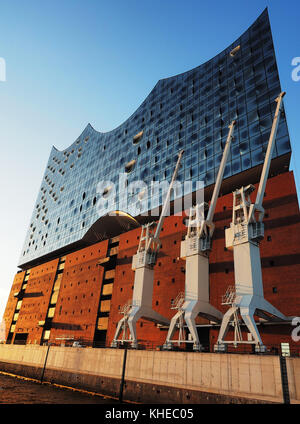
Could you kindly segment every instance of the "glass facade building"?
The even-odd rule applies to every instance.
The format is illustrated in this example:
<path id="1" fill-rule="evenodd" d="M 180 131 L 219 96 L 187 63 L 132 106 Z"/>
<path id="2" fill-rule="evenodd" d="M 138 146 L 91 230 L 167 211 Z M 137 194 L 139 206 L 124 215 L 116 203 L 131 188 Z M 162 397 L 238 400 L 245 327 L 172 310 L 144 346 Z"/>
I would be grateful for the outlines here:
<path id="1" fill-rule="evenodd" d="M 69 249 L 84 239 L 89 230 L 108 212 L 107 205 L 98 202 L 106 191 L 108 195 L 113 185 L 122 197 L 123 187 L 119 186 L 120 174 L 125 174 L 129 184 L 140 179 L 150 187 L 151 181 L 170 180 L 180 149 L 185 150 L 178 176 L 178 181 L 192 180 L 191 191 L 195 190 L 197 181 L 204 181 L 205 188 L 214 184 L 228 132 L 228 126 L 234 118 L 237 122 L 229 158 L 224 175 L 225 180 L 262 165 L 276 105 L 275 100 L 281 90 L 268 14 L 266 9 L 247 31 L 223 51 L 207 62 L 189 71 L 159 81 L 138 109 L 120 126 L 106 134 L 98 132 L 89 124 L 71 146 L 63 151 L 52 148 L 19 261 L 19 267 L 27 268 L 58 252 Z M 284 158 L 288 167 L 291 149 L 286 120 L 284 114 L 280 121 L 273 158 Z M 135 217 L 154 207 L 161 205 L 161 197 L 143 199 L 135 192 L 131 197 L 129 192 L 127 213 Z M 122 210 L 116 198 L 116 203 L 110 203 L 109 210 Z M 107 181 L 103 184 L 99 190 L 100 181 Z M 99 239 L 105 235 L 99 233 Z"/>

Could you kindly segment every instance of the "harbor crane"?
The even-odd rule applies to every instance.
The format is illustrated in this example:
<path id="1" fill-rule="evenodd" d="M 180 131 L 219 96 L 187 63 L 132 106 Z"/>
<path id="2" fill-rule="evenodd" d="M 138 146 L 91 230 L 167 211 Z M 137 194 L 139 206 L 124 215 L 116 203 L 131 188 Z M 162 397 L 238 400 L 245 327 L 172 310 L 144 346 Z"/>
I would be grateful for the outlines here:
<path id="1" fill-rule="evenodd" d="M 205 207 L 208 204 L 198 204 L 190 209 L 187 234 L 185 238 L 181 243 L 181 259 L 186 260 L 185 287 L 185 295 L 184 302 L 171 320 L 166 340 L 163 349 L 167 350 L 171 350 L 174 344 L 187 343 L 193 343 L 193 350 L 198 351 L 204 350 L 200 343 L 195 322 L 196 317 L 200 315 L 215 322 L 221 322 L 224 315 L 209 303 L 209 254 L 212 247 L 212 239 L 215 227 L 213 220 L 217 201 L 219 194 L 232 139 L 236 121 L 232 121 L 229 126 L 229 130 L 211 200 L 207 215 L 205 220 Z M 192 340 L 178 340 L 172 339 L 175 331 L 177 328 L 181 329 L 183 319 L 187 325 Z"/>
<path id="2" fill-rule="evenodd" d="M 252 184 L 233 191 L 233 202 L 232 221 L 229 228 L 225 229 L 225 241 L 227 249 L 233 250 L 235 283 L 234 290 L 226 291 L 230 301 L 224 303 L 232 305 L 225 314 L 222 321 L 217 343 L 214 347 L 215 352 L 226 352 L 228 344 L 236 344 L 243 343 L 254 344 L 256 352 L 263 353 L 267 350 L 263 344 L 253 314 L 268 321 L 273 320 L 288 321 L 293 318 L 285 316 L 264 298 L 261 264 L 259 244 L 264 237 L 264 228 L 263 219 L 264 215 L 263 200 L 279 122 L 282 106 L 282 102 L 285 92 L 281 92 L 276 99 L 277 104 L 258 188 L 255 203 L 251 203 L 250 195 L 256 189 Z M 224 341 L 232 321 L 234 326 L 239 325 L 238 314 L 239 314 L 249 330 L 248 340 L 242 340 L 240 329 L 234 331 L 235 336 L 233 341 Z"/>
<path id="3" fill-rule="evenodd" d="M 140 241 L 137 252 L 133 257 L 132 264 L 132 268 L 135 272 L 133 295 L 130 309 L 125 313 L 123 317 L 118 323 L 117 327 L 111 347 L 118 347 L 119 343 L 130 342 L 132 347 L 136 349 L 138 346 L 136 331 L 136 323 L 141 318 L 163 325 L 169 326 L 170 321 L 152 309 L 153 286 L 154 278 L 154 266 L 156 265 L 158 253 L 161 245 L 159 238 L 168 208 L 172 190 L 177 176 L 182 156 L 184 152 L 182 149 L 179 153 L 172 179 L 168 189 L 158 222 L 153 222 L 142 226 Z M 124 336 L 127 327 L 129 334 L 128 340 Z M 119 338 L 120 334 L 123 329 L 123 337 Z"/>

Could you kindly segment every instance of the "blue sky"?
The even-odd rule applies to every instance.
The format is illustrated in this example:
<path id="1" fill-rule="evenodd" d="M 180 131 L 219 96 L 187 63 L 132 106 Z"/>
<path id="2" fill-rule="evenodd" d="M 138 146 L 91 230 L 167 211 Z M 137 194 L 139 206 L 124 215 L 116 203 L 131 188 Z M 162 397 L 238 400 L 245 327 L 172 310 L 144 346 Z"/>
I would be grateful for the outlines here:
<path id="1" fill-rule="evenodd" d="M 293 151 L 291 166 L 295 173 L 298 191 L 300 187 L 300 148 L 296 138 L 300 132 L 299 106 L 300 98 L 300 82 L 291 80 L 292 59 L 300 56 L 300 39 L 299 34 L 300 2 L 295 0 L 251 0 L 216 0 L 211 2 L 199 0 L 59 0 L 46 1 L 38 0 L 0 0 L 0 57 L 5 58 L 7 82 L 0 82 L 0 135 L 1 151 L 0 164 L 2 201 L 0 211 L 1 244 L 0 319 L 3 313 L 34 204 L 52 145 L 62 150 L 74 141 L 89 122 L 97 131 L 107 131 L 116 127 L 132 114 L 159 80 L 185 71 L 199 65 L 223 50 L 248 28 L 263 10 L 268 6 L 282 88 L 286 91 L 285 103 Z"/>

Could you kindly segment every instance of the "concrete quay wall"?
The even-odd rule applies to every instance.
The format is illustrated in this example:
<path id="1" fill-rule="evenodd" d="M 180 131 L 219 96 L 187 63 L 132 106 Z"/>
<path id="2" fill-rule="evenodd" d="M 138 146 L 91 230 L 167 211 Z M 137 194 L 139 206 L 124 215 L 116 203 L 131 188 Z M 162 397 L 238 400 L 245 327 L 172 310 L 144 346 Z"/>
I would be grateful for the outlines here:
<path id="1" fill-rule="evenodd" d="M 125 350 L 113 349 L 78 348 L 50 346 L 26 345 L 9 345 L 1 344 L 0 349 L 0 370 L 36 379 L 90 391 L 119 398 L 121 386 L 123 401 L 129 400 L 144 403 L 249 403 L 283 403 L 283 392 L 279 356 L 265 355 L 227 354 L 128 350 L 124 367 Z M 300 358 L 286 358 L 286 364 L 289 387 L 290 403 L 300 403 Z M 123 369 L 124 373 L 123 385 L 121 385 Z"/>

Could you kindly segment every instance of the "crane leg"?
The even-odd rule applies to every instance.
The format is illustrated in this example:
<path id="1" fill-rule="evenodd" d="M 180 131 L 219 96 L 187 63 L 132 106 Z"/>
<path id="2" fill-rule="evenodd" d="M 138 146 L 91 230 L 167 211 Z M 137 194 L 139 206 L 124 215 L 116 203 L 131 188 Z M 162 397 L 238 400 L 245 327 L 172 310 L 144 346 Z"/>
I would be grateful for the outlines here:
<path id="1" fill-rule="evenodd" d="M 199 340 L 195 322 L 196 317 L 200 314 L 201 315 L 208 319 L 219 322 L 222 321 L 223 316 L 221 312 L 219 311 L 209 303 L 197 300 L 199 301 L 187 301 L 187 306 L 184 305 L 183 307 L 185 311 L 185 319 L 186 323 L 194 341 L 194 345 L 193 349 L 198 351 L 202 350 L 201 342 Z"/>
<path id="2" fill-rule="evenodd" d="M 191 335 L 194 342 L 193 346 L 193 350 L 198 351 L 202 350 L 201 349 L 201 348 L 195 322 L 195 318 L 196 318 L 199 312 L 199 306 L 197 301 L 189 301 L 184 309 L 185 309 L 185 314 L 184 318 L 185 320 Z"/>
<path id="3" fill-rule="evenodd" d="M 175 332 L 177 323 L 179 322 L 180 318 L 184 313 L 184 311 L 180 310 L 173 316 L 171 320 L 170 325 L 165 343 L 163 346 L 163 349 L 166 350 L 171 350 L 172 348 L 172 343 L 171 341 Z"/>
<path id="4" fill-rule="evenodd" d="M 114 338 L 111 344 L 111 347 L 116 348 L 114 347 L 118 347 L 118 338 L 121 331 L 123 327 L 123 325 L 126 325 L 126 320 L 127 322 L 128 317 L 123 317 L 118 323 L 117 328 L 115 333 Z"/>
<path id="5" fill-rule="evenodd" d="M 276 308 L 265 299 L 264 298 L 260 298 L 256 303 L 256 305 L 257 309 L 261 310 L 270 314 L 276 317 L 285 321 L 288 320 L 289 320 L 293 317 L 288 317 L 284 315 Z"/>
<path id="6" fill-rule="evenodd" d="M 132 348 L 137 348 L 137 342 L 136 327 L 136 323 L 141 316 L 142 316 L 142 312 L 140 307 L 134 307 L 130 313 L 128 320 L 128 325 L 131 336 L 132 343 L 131 341 Z"/>
<path id="7" fill-rule="evenodd" d="M 239 309 L 242 318 L 253 338 L 256 345 L 256 351 L 261 353 L 266 351 L 266 349 L 262 342 L 255 322 L 254 317 L 255 308 L 249 306 L 245 307 L 233 306 L 225 313 L 221 326 L 219 334 L 217 343 L 213 349 L 218 352 L 222 352 L 226 351 L 226 344 L 223 342 L 229 329 L 229 324 L 232 317 Z"/>
<path id="8" fill-rule="evenodd" d="M 240 313 L 242 318 L 246 325 L 249 331 L 252 335 L 254 340 L 258 345 L 262 345 L 262 341 L 258 331 L 257 326 L 254 319 L 254 315 L 255 309 L 250 307 L 241 307 L 240 309 Z"/>
<path id="9" fill-rule="evenodd" d="M 219 352 L 225 352 L 226 350 L 226 346 L 224 342 L 224 340 L 228 332 L 229 328 L 229 324 L 231 319 L 234 314 L 238 309 L 238 307 L 237 306 L 233 306 L 224 314 L 218 338 L 217 343 L 214 347 L 214 351 Z"/>

